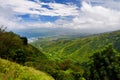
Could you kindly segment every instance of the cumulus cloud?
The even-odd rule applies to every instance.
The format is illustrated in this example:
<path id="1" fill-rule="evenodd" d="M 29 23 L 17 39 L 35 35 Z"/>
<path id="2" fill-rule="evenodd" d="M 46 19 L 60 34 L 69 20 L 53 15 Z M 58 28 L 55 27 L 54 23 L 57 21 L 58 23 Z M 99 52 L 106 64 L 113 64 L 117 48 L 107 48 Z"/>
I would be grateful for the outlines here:
<path id="1" fill-rule="evenodd" d="M 37 28 L 41 27 L 62 28 L 68 28 L 80 30 L 98 31 L 102 31 L 115 30 L 120 29 L 120 22 L 119 24 L 120 18 L 120 1 L 108 0 L 90 0 L 82 1 L 82 6 L 80 7 L 77 6 L 72 4 L 68 4 L 52 3 L 45 3 L 41 2 L 38 0 L 35 2 L 28 0 L 0 0 L 1 5 L 0 6 L 0 24 L 6 24 L 12 29 L 17 28 L 14 26 L 19 26 L 19 28 Z M 44 22 L 40 21 L 34 22 L 27 22 L 22 18 L 16 16 L 19 15 L 26 15 L 24 14 L 29 14 L 30 16 L 30 18 L 40 18 L 39 16 L 57 16 L 61 17 L 54 22 Z"/>
<path id="2" fill-rule="evenodd" d="M 54 16 L 71 16 L 78 15 L 77 7 L 73 5 L 69 5 L 56 3 L 46 3 L 40 2 L 37 0 L 37 3 L 32 1 L 26 0 L 3 0 L 5 1 L 1 0 L 0 3 L 1 3 L 3 7 L 9 7 L 15 12 L 18 14 L 24 14 L 22 15 L 27 14 L 34 14 L 39 15 Z M 43 6 L 47 6 L 48 7 L 43 7 Z"/>
<path id="3" fill-rule="evenodd" d="M 90 31 L 97 32 L 110 31 L 120 29 L 120 22 L 119 24 L 120 18 L 120 11 L 118 11 L 108 8 L 106 8 L 102 6 L 93 6 L 85 2 L 82 2 L 82 6 L 79 11 L 79 15 L 77 15 L 72 18 L 65 17 L 61 17 L 61 18 L 57 20 L 53 23 L 50 22 L 44 23 L 44 25 L 41 23 L 37 24 L 39 23 L 34 23 L 33 26 L 43 27 L 41 26 L 43 26 L 55 28 L 68 28 L 76 30 L 78 30 L 83 31 L 81 30 Z"/>
<path id="4" fill-rule="evenodd" d="M 78 9 L 77 11 L 77 6 L 68 4 L 52 3 L 45 3 L 41 2 L 38 0 L 36 0 L 36 2 L 31 1 L 27 0 L 0 0 L 0 25 L 10 26 L 7 28 L 12 29 L 27 28 L 29 27 L 25 27 L 30 25 L 27 24 L 32 24 L 27 22 L 22 22 L 25 20 L 21 18 L 16 15 L 30 15 L 31 18 L 40 18 L 38 17 L 43 15 L 44 16 L 74 16 L 79 14 Z M 30 26 L 35 26 L 35 27 L 39 26 L 40 27 L 41 27 L 42 24 L 42 28 L 43 27 L 50 26 L 48 23 L 41 23 L 41 25 L 40 26 L 38 24 L 40 23 L 38 22 L 36 22 L 34 23 Z M 44 7 L 45 6 L 47 7 Z M 49 25 L 46 25 L 47 24 Z M 17 26 L 19 27 L 16 27 Z"/>
<path id="5" fill-rule="evenodd" d="M 23 25 L 19 23 L 20 20 L 23 20 L 21 18 L 17 18 L 15 17 L 15 13 L 12 10 L 11 8 L 5 8 L 0 6 L 0 26 L 4 25 L 5 26 L 8 27 L 8 29 L 13 29 L 18 27 L 19 28 L 25 27 Z M 9 27 L 8 26 L 9 26 Z"/>
<path id="6" fill-rule="evenodd" d="M 120 22 L 119 24 L 120 18 L 120 11 L 115 10 L 108 8 L 106 8 L 102 6 L 93 6 L 85 2 L 82 2 L 82 6 L 80 10 L 79 15 L 75 16 L 72 20 L 67 20 L 63 19 L 59 20 L 56 21 L 56 25 L 60 26 L 61 27 L 67 27 L 75 29 L 80 29 L 80 30 L 84 29 L 91 30 L 106 31 L 115 30 L 120 29 Z"/>
<path id="7" fill-rule="evenodd" d="M 118 27 L 120 24 L 119 25 L 120 17 L 120 11 L 116 11 L 111 9 L 105 8 L 101 6 L 92 6 L 88 4 L 85 2 L 84 3 L 83 1 L 81 10 L 83 14 L 84 15 L 79 15 L 79 16 L 74 18 L 74 22 L 77 22 L 78 20 L 78 24 L 80 22 L 81 23 L 82 21 L 82 26 L 84 22 L 84 26 L 87 25 L 89 25 L 85 27 L 92 28 L 110 28 L 114 27 L 118 28 Z"/>

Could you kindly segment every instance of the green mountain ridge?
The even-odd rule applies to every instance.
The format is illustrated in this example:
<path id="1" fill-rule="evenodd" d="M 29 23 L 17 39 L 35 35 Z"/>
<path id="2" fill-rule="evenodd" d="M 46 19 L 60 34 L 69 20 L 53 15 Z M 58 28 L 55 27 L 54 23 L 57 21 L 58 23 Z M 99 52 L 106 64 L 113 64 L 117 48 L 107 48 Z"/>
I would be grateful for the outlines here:
<path id="1" fill-rule="evenodd" d="M 70 38 L 59 39 L 59 38 L 55 40 L 48 40 L 48 38 L 45 39 L 45 37 L 42 41 L 42 39 L 38 39 L 38 40 L 32 43 L 32 45 L 38 48 L 43 51 L 51 58 L 53 57 L 53 58 L 62 59 L 60 60 L 65 59 L 69 59 L 76 62 L 83 62 L 87 61 L 89 57 L 93 55 L 93 53 L 104 47 L 109 44 L 112 44 L 116 50 L 120 52 L 120 31 L 112 31 L 114 32 L 109 32 L 93 35 L 80 38 L 68 39 Z"/>
<path id="2" fill-rule="evenodd" d="M 12 32 L 5 32 L 4 30 L 0 29 L 0 79 L 3 80 L 52 80 L 53 78 L 56 80 L 119 80 L 120 78 L 119 73 L 120 75 L 120 64 L 119 66 L 120 53 L 116 51 L 120 51 L 119 42 L 119 37 L 120 31 L 95 35 L 81 37 L 67 36 L 57 36 L 53 37 L 41 38 L 33 44 L 35 45 L 33 46 L 29 44 L 28 45 L 28 41 L 26 37 L 21 37 L 18 35 Z M 50 74 L 51 76 L 47 75 Z M 113 47 L 114 45 L 115 49 Z"/>

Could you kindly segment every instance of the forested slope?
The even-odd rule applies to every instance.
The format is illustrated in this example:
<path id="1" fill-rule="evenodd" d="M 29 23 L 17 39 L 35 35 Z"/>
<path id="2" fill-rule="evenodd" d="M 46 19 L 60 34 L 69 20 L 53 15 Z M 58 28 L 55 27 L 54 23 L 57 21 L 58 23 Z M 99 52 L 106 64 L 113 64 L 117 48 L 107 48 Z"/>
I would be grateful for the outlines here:
<path id="1" fill-rule="evenodd" d="M 50 59 L 52 55 L 53 58 L 57 58 L 55 57 L 62 59 L 73 59 L 71 60 L 79 62 L 83 62 L 89 59 L 87 58 L 90 57 L 92 54 L 93 53 L 109 44 L 112 44 L 116 50 L 120 52 L 120 31 L 113 31 L 115 32 L 110 32 L 94 35 L 89 36 L 80 38 L 68 39 L 70 38 L 64 39 L 66 38 L 62 39 L 59 39 L 59 38 L 55 40 L 48 40 L 47 37 L 45 41 L 45 39 L 39 39 L 31 44 L 37 47 L 47 53 L 47 55 L 49 55 Z"/>
<path id="2" fill-rule="evenodd" d="M 120 78 L 120 62 L 119 64 L 120 58 L 120 53 L 118 52 L 120 47 L 119 48 L 120 41 L 119 39 L 120 31 L 116 31 L 114 32 L 101 34 L 78 38 L 74 37 L 74 38 L 62 36 L 49 38 L 43 38 L 38 40 L 37 42 L 33 43 L 37 48 L 36 48 L 29 44 L 26 37 L 21 37 L 18 35 L 12 32 L 7 32 L 0 30 L 0 79 L 4 80 L 6 79 L 10 79 L 14 80 L 18 79 L 23 80 L 41 80 L 45 79 L 45 80 L 49 79 L 50 80 L 54 78 L 56 80 L 119 80 Z M 33 68 L 40 70 L 38 71 L 34 70 Z M 45 73 L 49 74 L 53 77 L 51 77 Z M 30 67 L 34 67 L 32 68 L 28 68 Z M 3 59 L 8 59 L 6 60 Z M 20 63 L 18 64 L 15 63 Z"/>
<path id="3" fill-rule="evenodd" d="M 47 70 L 48 68 L 49 70 L 48 65 L 54 63 L 50 61 L 43 52 L 40 51 L 36 48 L 29 44 L 28 43 L 27 38 L 25 37 L 21 37 L 18 35 L 12 32 L 7 32 L 0 28 L 0 58 L 8 60 L 13 62 L 18 63 L 21 65 L 25 66 L 29 66 L 41 71 L 43 71 L 47 73 L 49 72 Z M 6 65 L 3 67 L 9 68 L 11 67 Z M 0 65 L 1 66 L 2 66 L 2 62 Z M 5 64 L 7 63 L 5 60 Z M 26 73 L 25 77 L 27 75 Z M 14 64 L 13 66 L 15 66 Z M 6 73 L 5 75 L 7 75 Z M 37 79 L 39 80 L 39 78 Z M 3 78 L 2 80 L 4 80 Z M 28 78 L 27 80 L 29 80 Z M 36 80 L 35 78 L 34 80 Z M 29 74 L 29 71 L 28 72 Z"/>

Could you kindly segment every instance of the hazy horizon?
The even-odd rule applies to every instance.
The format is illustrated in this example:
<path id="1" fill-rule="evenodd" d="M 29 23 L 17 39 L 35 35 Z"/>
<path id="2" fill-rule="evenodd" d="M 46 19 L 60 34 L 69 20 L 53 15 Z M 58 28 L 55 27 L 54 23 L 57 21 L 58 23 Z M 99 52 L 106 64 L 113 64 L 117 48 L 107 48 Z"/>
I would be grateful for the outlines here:
<path id="1" fill-rule="evenodd" d="M 58 30 L 58 34 L 61 31 L 61 33 L 66 31 L 66 34 L 68 31 L 82 33 L 80 32 L 89 33 L 99 33 L 109 31 L 119 30 L 120 28 L 120 1 L 118 0 L 0 0 L 1 5 L 0 6 L 0 25 L 3 25 L 8 27 L 8 30 L 15 32 L 17 32 L 17 31 L 25 33 L 25 36 L 27 32 L 23 32 L 25 31 L 32 32 L 30 33 L 35 33 L 35 31 L 40 32 L 44 27 L 48 32 L 51 31 L 55 31 L 54 29 Z M 34 31 L 31 30 L 33 29 Z"/>

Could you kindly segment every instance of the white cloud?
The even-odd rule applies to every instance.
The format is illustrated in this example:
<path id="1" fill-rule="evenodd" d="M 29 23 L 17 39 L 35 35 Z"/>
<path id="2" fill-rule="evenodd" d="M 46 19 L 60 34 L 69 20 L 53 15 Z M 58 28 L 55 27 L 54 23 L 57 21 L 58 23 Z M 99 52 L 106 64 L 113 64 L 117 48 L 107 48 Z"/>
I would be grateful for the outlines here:
<path id="1" fill-rule="evenodd" d="M 40 2 L 37 0 L 36 0 L 37 2 L 38 3 L 34 2 L 27 0 L 0 0 L 0 25 L 10 26 L 7 28 L 12 29 L 27 28 L 29 27 L 26 27 L 28 23 L 28 22 L 21 22 L 22 18 L 16 16 L 19 15 L 23 15 L 27 14 L 30 15 L 31 18 L 35 17 L 37 18 L 40 16 L 38 15 L 51 16 L 73 16 L 78 15 L 77 7 L 73 5 L 68 5 L 56 3 L 44 3 Z M 42 27 L 46 26 L 48 26 L 47 24 L 49 23 L 42 23 L 41 22 Z M 41 7 L 44 5 L 45 5 L 49 7 L 50 9 L 51 7 L 51 10 L 45 7 Z M 37 25 L 40 23 L 35 23 L 32 25 L 38 24 L 34 27 L 38 26 L 41 27 L 41 26 Z M 24 19 L 22 20 L 24 21 Z M 17 26 L 19 27 L 16 27 Z"/>
<path id="2" fill-rule="evenodd" d="M 36 22 L 32 23 L 33 22 L 29 23 L 26 23 L 23 25 L 28 26 L 30 27 L 28 28 L 42 28 L 40 27 L 48 28 L 52 28 L 54 24 L 50 22 L 43 23 L 41 22 Z"/>
<path id="3" fill-rule="evenodd" d="M 13 15 L 15 15 L 13 11 L 12 12 L 11 8 L 4 8 L 0 6 L 0 26 L 4 25 L 6 27 L 9 29 L 13 29 L 17 28 L 15 29 L 19 28 L 24 27 L 23 25 L 19 24 L 19 22 L 21 19 L 22 18 L 17 18 Z"/>
<path id="4" fill-rule="evenodd" d="M 38 2 L 38 0 L 37 1 L 38 3 L 32 1 L 24 0 L 3 0 L 5 1 L 1 0 L 0 0 L 0 4 L 1 3 L 3 7 L 9 7 L 15 12 L 19 14 L 32 14 L 36 15 L 34 14 L 39 15 L 54 16 L 71 16 L 78 15 L 78 11 L 77 10 L 76 11 L 77 7 L 73 5 L 69 5 L 56 3 L 46 3 Z M 51 7 L 51 10 L 45 7 L 41 7 L 44 5 L 45 5 L 49 7 L 50 9 Z"/>
<path id="5" fill-rule="evenodd" d="M 86 0 L 87 2 L 92 3 L 94 4 L 92 5 L 99 6 L 97 5 L 102 6 L 108 8 L 115 9 L 116 10 L 120 10 L 120 0 Z"/>
<path id="6" fill-rule="evenodd" d="M 58 27 L 75 29 L 84 30 L 82 29 L 92 30 L 103 31 L 120 29 L 120 6 L 120 2 L 116 2 L 112 0 L 88 0 L 93 3 L 93 2 L 96 4 L 89 4 L 83 1 L 82 3 L 82 7 L 80 8 L 77 7 L 77 6 L 69 4 L 69 5 L 57 3 L 46 3 L 40 2 L 37 0 L 36 1 L 38 2 L 34 2 L 26 0 L 0 0 L 1 5 L 0 6 L 0 24 L 5 24 L 10 27 L 9 28 L 13 29 L 17 27 L 15 26 L 19 26 L 19 28 L 31 28 L 48 27 L 54 28 Z M 54 22 L 44 22 L 40 21 L 36 22 L 22 22 L 20 21 L 25 21 L 15 16 L 20 14 L 22 15 L 27 14 L 29 14 L 31 18 L 38 18 L 39 20 L 39 15 L 50 16 L 57 16 L 62 17 Z M 70 16 L 74 17 L 69 19 L 68 17 L 65 16 Z M 50 8 L 43 7 L 43 5 L 48 7 Z"/>
<path id="7" fill-rule="evenodd" d="M 79 11 L 80 15 L 76 16 L 71 20 L 70 21 L 63 19 L 56 21 L 58 23 L 54 24 L 57 25 L 61 27 L 67 27 L 76 29 L 80 29 L 81 31 L 81 29 L 94 30 L 104 31 L 111 30 L 115 30 L 120 29 L 120 21 L 119 23 L 120 19 L 120 11 L 118 11 L 111 9 L 100 6 L 93 6 L 85 2 L 82 2 L 82 6 L 80 12 Z"/>
<path id="8" fill-rule="evenodd" d="M 101 31 L 115 30 L 120 29 L 120 22 L 119 24 L 120 18 L 120 11 L 118 11 L 107 8 L 100 6 L 94 6 L 87 4 L 89 3 L 84 2 L 83 1 L 82 6 L 80 10 L 77 11 L 79 11 L 79 15 L 74 16 L 74 18 L 70 19 L 72 18 L 68 19 L 67 17 L 63 17 L 60 19 L 59 19 L 53 23 L 49 22 L 45 23 L 40 22 L 42 23 L 37 23 L 26 25 L 29 26 L 31 25 L 31 27 L 52 27 L 57 28 L 55 27 L 62 28 L 66 28 L 77 29 L 81 30 L 85 29 L 88 30 L 92 31 L 90 30 L 94 31 L 94 30 L 102 32 Z"/>

